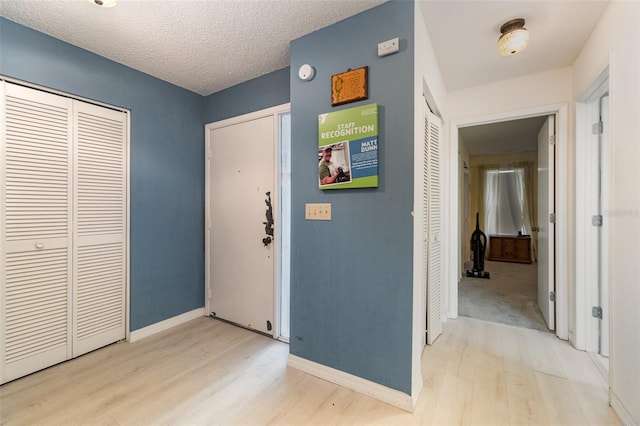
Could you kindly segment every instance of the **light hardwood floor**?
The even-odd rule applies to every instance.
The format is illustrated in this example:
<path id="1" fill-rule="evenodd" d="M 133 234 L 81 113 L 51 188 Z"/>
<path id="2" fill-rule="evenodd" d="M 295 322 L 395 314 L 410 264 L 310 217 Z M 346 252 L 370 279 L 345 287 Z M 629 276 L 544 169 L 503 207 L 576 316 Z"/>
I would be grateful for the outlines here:
<path id="1" fill-rule="evenodd" d="M 132 344 L 118 343 L 0 387 L 0 425 L 60 424 L 147 425 L 165 424 L 180 425 L 338 424 L 435 425 L 474 424 L 493 425 L 508 424 L 599 425 L 620 424 L 607 402 L 606 383 L 588 354 L 575 350 L 549 333 L 462 318 L 446 323 L 444 334 L 423 355 L 424 388 L 415 412 L 411 414 L 363 395 L 286 367 L 288 345 L 219 321 L 204 317 Z"/>

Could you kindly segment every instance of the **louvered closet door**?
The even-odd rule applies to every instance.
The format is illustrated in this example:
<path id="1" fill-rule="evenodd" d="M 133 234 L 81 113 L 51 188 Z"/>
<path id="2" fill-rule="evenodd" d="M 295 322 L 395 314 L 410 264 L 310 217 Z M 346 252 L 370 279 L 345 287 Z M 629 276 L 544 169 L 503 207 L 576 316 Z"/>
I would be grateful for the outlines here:
<path id="1" fill-rule="evenodd" d="M 11 380 L 65 360 L 71 355 L 70 329 L 71 325 L 71 216 L 69 206 L 71 198 L 71 101 L 65 98 L 6 83 L 0 82 L 4 105 L 0 105 L 0 114 L 4 111 L 0 132 L 0 273 L 2 297 L 0 302 L 1 332 L 0 346 L 2 383 Z"/>
<path id="2" fill-rule="evenodd" d="M 440 141 L 440 119 L 427 110 L 425 122 L 426 129 L 425 134 L 425 146 L 426 178 L 425 187 L 427 191 L 427 246 L 428 258 L 427 287 L 427 343 L 431 345 L 442 332 L 442 286 L 441 227 L 442 211 L 441 194 Z"/>
<path id="3" fill-rule="evenodd" d="M 126 227 L 126 117 L 124 113 L 74 100 L 75 136 L 75 166 L 74 259 L 73 356 L 77 356 L 125 338 Z"/>

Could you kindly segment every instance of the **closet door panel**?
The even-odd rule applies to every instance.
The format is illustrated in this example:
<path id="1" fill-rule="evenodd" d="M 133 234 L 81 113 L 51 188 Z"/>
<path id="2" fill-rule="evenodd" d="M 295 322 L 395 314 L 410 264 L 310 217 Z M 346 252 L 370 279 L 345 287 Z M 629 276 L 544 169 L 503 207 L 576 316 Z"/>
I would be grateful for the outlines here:
<path id="1" fill-rule="evenodd" d="M 0 330 L 3 337 L 0 342 L 1 368 L 0 380 L 5 382 L 68 359 L 71 355 L 71 228 L 71 101 L 65 98 L 2 82 L 2 125 L 0 129 L 0 269 L 1 292 L 0 311 Z"/>
<path id="2" fill-rule="evenodd" d="M 5 374 L 4 381 L 9 381 L 65 360 L 70 357 L 69 345 L 69 286 L 68 251 L 66 247 L 32 251 L 7 253 L 5 268 L 6 277 L 3 301 L 5 305 L 4 320 L 4 352 Z"/>
<path id="3" fill-rule="evenodd" d="M 442 202 L 440 173 L 441 155 L 440 141 L 441 127 L 441 119 L 427 110 L 425 126 L 429 129 L 426 133 L 427 166 L 426 184 L 428 193 L 428 265 L 427 318 L 427 344 L 432 344 L 442 332 L 443 325 L 442 316 L 442 272 L 441 268 L 442 258 L 441 233 L 442 227 Z"/>
<path id="4" fill-rule="evenodd" d="M 75 149 L 76 177 L 74 247 L 74 334 L 73 356 L 77 356 L 125 338 L 126 231 L 126 115 L 121 112 L 76 101 L 74 105 L 75 129 Z"/>

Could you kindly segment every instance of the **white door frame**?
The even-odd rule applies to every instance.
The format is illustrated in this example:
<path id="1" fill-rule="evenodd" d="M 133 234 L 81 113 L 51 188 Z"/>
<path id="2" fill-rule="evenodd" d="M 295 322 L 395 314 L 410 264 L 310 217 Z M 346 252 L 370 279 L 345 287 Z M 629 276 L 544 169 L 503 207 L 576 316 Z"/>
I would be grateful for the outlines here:
<path id="1" fill-rule="evenodd" d="M 568 273 L 569 269 L 568 260 L 568 241 L 569 176 L 567 164 L 569 164 L 568 137 L 568 103 L 562 103 L 505 112 L 452 121 L 450 129 L 449 176 L 449 211 L 459 211 L 458 152 L 459 147 L 458 132 L 460 128 L 539 116 L 557 115 L 556 163 L 565 167 L 556 167 L 556 316 L 556 335 L 563 340 L 568 340 L 569 298 Z M 458 283 L 461 276 L 461 269 L 458 263 L 453 261 L 450 265 L 449 300 L 449 318 L 458 318 Z M 461 242 L 457 223 L 450 223 L 450 241 L 456 242 L 450 246 L 450 259 L 457 259 Z"/>
<path id="2" fill-rule="evenodd" d="M 589 174 L 593 172 L 592 167 L 588 166 L 590 159 L 590 151 L 586 145 L 591 143 L 593 118 L 597 112 L 591 103 L 609 90 L 609 68 L 607 67 L 590 86 L 576 104 L 576 141 L 575 156 L 576 178 L 576 252 L 575 256 L 576 262 L 576 319 L 575 332 L 573 344 L 578 349 L 598 353 L 598 342 L 599 326 L 598 321 L 592 317 L 591 306 L 598 306 L 599 300 L 597 279 L 587 273 L 588 267 L 593 260 L 593 252 L 587 249 L 594 244 L 592 235 L 593 227 L 591 221 L 592 201 L 587 195 L 586 189 L 590 187 Z M 608 253 L 602 253 L 603 261 L 608 262 Z M 609 312 L 612 312 L 611 299 L 609 297 Z M 606 169 L 610 171 L 610 164 L 606 164 Z M 611 188 L 602 188 L 608 192 Z"/>
<path id="3" fill-rule="evenodd" d="M 272 196 L 272 200 L 279 200 L 280 194 L 280 179 L 281 169 L 279 160 L 281 155 L 279 119 L 282 114 L 290 112 L 290 102 L 281 105 L 211 123 L 205 125 L 205 296 L 205 315 L 209 316 L 211 312 L 210 303 L 210 288 L 209 284 L 211 273 L 210 257 L 211 245 L 211 223 L 210 219 L 211 209 L 210 183 L 211 175 L 211 145 L 210 134 L 212 130 L 235 125 L 266 117 L 273 117 L 274 123 L 274 171 L 274 178 Z M 274 285 L 274 321 L 273 338 L 277 340 L 280 336 L 280 314 L 281 310 L 280 291 L 280 244 L 278 238 L 274 238 L 274 275 L 273 279 Z M 281 225 L 281 203 L 277 202 L 274 223 L 276 234 Z"/>

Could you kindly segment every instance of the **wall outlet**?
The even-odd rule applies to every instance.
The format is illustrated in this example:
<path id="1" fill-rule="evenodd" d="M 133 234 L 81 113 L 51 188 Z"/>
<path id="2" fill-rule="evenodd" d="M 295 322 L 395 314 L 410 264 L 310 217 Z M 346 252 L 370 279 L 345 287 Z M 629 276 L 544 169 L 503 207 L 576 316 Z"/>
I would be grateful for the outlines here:
<path id="1" fill-rule="evenodd" d="M 381 57 L 389 55 L 395 53 L 399 51 L 399 39 L 397 36 L 396 38 L 385 41 L 378 44 L 378 56 Z"/>
<path id="2" fill-rule="evenodd" d="M 305 220 L 320 220 L 331 221 L 331 203 L 305 203 Z"/>

